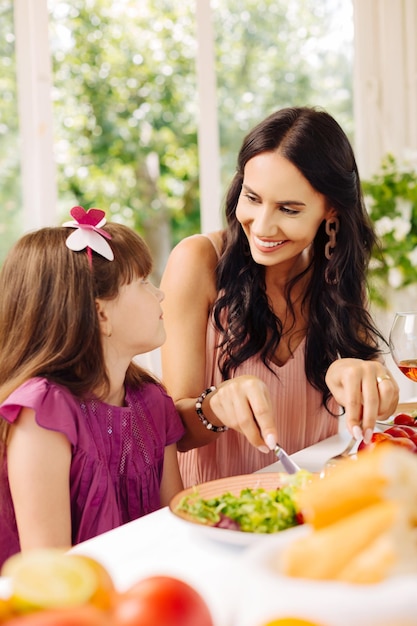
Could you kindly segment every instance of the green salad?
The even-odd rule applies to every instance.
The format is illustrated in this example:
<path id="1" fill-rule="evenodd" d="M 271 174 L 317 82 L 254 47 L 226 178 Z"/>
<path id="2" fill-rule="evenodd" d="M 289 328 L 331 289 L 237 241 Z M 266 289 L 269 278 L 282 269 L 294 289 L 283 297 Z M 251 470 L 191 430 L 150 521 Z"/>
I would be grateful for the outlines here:
<path id="1" fill-rule="evenodd" d="M 183 497 L 177 506 L 177 510 L 185 513 L 188 517 L 202 524 L 246 532 L 267 533 L 273 533 L 299 525 L 303 521 L 297 509 L 294 497 L 295 492 L 310 480 L 311 474 L 304 469 L 296 474 L 289 477 L 285 484 L 272 490 L 266 490 L 262 487 L 242 489 L 238 496 L 228 492 L 216 497 L 205 499 L 199 496 L 198 487 L 190 494 Z"/>

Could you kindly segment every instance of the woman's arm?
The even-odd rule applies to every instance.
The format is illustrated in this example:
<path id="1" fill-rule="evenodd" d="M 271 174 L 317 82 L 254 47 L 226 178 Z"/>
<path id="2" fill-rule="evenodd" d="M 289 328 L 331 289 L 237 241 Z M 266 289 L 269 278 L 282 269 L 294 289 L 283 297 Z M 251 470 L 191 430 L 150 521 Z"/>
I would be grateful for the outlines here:
<path id="1" fill-rule="evenodd" d="M 7 448 L 8 477 L 16 517 L 21 550 L 44 547 L 60 547 L 69 548 L 71 544 L 70 470 L 71 458 L 71 445 L 67 438 L 61 433 L 42 428 L 36 423 L 34 410 L 23 407 L 17 420 L 11 425 Z"/>
<path id="2" fill-rule="evenodd" d="M 181 451 L 207 444 L 218 436 L 204 428 L 195 412 L 195 401 L 204 389 L 206 356 L 206 334 L 211 306 L 216 297 L 215 278 L 215 270 L 217 262 L 217 256 L 212 244 L 205 236 L 188 238 L 181 241 L 171 253 L 162 278 L 161 287 L 165 295 L 162 305 L 167 338 L 161 349 L 162 361 L 162 377 L 169 393 L 173 398 L 177 409 L 186 427 L 186 434 L 177 446 Z M 204 411 L 209 411 L 209 397 L 204 401 Z M 214 423 L 220 425 L 219 421 L 211 414 Z"/>
<path id="3" fill-rule="evenodd" d="M 208 430 L 202 425 L 195 411 L 196 400 L 204 390 L 206 378 L 206 335 L 211 307 L 217 296 L 215 278 L 217 256 L 211 242 L 204 236 L 186 238 L 171 252 L 161 283 L 161 288 L 165 294 L 163 306 L 167 339 L 161 350 L 163 379 L 169 393 L 172 397 L 185 425 L 187 432 L 178 444 L 178 450 L 183 451 L 207 444 L 220 435 Z M 220 384 L 215 392 L 209 394 L 203 404 L 203 411 L 209 421 L 218 426 L 223 424 L 244 434 L 253 445 L 266 451 L 265 440 L 268 434 L 276 439 L 276 432 L 269 393 L 264 382 L 253 376 L 239 376 Z"/>
<path id="4" fill-rule="evenodd" d="M 179 469 L 177 457 L 177 447 L 175 443 L 165 447 L 163 472 L 160 489 L 160 498 L 161 506 L 167 506 L 174 495 L 183 489 L 183 485 Z"/>

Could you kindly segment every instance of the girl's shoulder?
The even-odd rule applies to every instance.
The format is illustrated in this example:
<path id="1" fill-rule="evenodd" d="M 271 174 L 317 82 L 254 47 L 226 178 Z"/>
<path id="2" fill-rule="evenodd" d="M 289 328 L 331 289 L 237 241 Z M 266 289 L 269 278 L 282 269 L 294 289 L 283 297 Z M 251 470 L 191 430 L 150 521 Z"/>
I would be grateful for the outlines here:
<path id="1" fill-rule="evenodd" d="M 64 397 L 75 398 L 68 389 L 62 385 L 55 383 L 44 377 L 38 376 L 40 377 L 34 377 L 27 380 L 14 390 L 2 404 L 1 406 L 6 406 L 18 401 L 26 401 L 34 402 L 39 399 L 43 399 L 50 395 L 54 396 L 57 400 Z"/>
<path id="2" fill-rule="evenodd" d="M 22 408 L 28 408 L 34 411 L 36 420 L 39 425 L 49 429 L 64 432 L 73 443 L 76 438 L 76 417 L 80 411 L 79 402 L 67 388 L 42 377 L 34 377 L 24 382 L 9 395 L 0 406 L 0 413 L 9 423 L 13 423 L 18 417 Z"/>

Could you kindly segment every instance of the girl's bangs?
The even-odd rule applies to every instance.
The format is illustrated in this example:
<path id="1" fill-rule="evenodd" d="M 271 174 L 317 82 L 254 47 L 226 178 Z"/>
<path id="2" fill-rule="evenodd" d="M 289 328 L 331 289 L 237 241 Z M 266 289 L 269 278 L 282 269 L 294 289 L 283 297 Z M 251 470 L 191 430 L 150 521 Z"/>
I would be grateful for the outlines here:
<path id="1" fill-rule="evenodd" d="M 116 224 L 110 224 L 105 227 L 113 238 L 109 243 L 113 249 L 115 256 L 114 262 L 119 266 L 119 280 L 121 284 L 127 284 L 136 278 L 141 277 L 146 277 L 150 274 L 153 265 L 150 251 L 144 240 L 136 233 L 127 227 Z"/>

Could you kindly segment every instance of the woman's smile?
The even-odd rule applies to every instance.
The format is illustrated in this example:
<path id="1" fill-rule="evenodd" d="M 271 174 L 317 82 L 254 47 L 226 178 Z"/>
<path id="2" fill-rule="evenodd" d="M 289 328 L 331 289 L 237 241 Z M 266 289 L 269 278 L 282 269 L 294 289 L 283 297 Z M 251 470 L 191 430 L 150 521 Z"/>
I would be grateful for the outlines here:
<path id="1" fill-rule="evenodd" d="M 288 242 L 288 240 L 276 240 L 264 239 L 259 237 L 255 235 L 252 235 L 253 241 L 258 250 L 268 252 L 274 252 L 277 248 L 282 247 L 282 245 Z"/>

